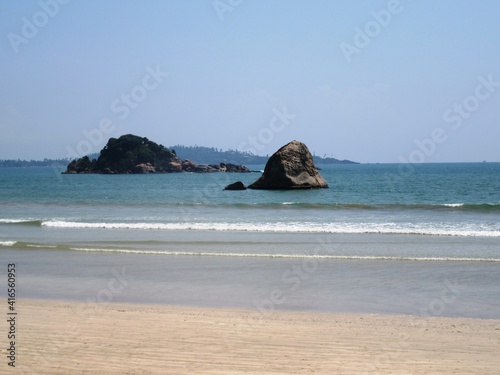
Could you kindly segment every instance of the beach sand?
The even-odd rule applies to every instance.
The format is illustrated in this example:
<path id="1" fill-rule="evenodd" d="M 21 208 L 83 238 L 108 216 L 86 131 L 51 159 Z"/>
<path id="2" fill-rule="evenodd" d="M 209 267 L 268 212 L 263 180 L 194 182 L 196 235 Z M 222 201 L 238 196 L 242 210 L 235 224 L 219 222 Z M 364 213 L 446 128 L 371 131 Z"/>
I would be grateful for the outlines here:
<path id="1" fill-rule="evenodd" d="M 83 373 L 122 374 L 406 374 L 495 374 L 500 370 L 500 320 L 322 313 L 277 311 L 262 313 L 257 310 L 243 310 L 151 305 L 83 303 L 62 301 L 21 300 L 16 303 L 16 373 L 66 374 Z M 3 334 L 1 373 L 9 373 L 6 355 L 6 338 Z"/>

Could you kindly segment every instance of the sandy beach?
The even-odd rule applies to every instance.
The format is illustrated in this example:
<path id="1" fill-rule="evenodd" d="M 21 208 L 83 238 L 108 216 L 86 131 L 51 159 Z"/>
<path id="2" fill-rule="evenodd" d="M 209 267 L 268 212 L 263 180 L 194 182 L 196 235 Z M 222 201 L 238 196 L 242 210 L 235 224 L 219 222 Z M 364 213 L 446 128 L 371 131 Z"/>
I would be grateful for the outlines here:
<path id="1" fill-rule="evenodd" d="M 372 315 L 341 314 L 277 311 L 264 313 L 257 310 L 216 309 L 159 305 L 103 304 L 39 300 L 17 300 L 15 373 L 65 374 L 80 373 L 134 374 L 308 374 L 494 374 L 500 367 L 500 320 Z M 3 372 L 10 370 L 6 356 L 6 337 L 2 341 Z"/>

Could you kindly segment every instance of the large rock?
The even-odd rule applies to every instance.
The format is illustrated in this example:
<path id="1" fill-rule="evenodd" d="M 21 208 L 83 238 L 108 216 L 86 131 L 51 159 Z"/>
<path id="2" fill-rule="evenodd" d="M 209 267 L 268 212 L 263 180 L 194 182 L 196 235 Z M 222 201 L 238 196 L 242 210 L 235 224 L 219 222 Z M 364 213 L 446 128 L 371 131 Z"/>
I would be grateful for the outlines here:
<path id="1" fill-rule="evenodd" d="M 247 187 L 251 189 L 300 189 L 323 188 L 328 188 L 327 184 L 314 164 L 312 156 L 307 147 L 304 143 L 295 140 L 282 147 L 275 153 L 271 156 L 266 165 L 263 176 Z"/>

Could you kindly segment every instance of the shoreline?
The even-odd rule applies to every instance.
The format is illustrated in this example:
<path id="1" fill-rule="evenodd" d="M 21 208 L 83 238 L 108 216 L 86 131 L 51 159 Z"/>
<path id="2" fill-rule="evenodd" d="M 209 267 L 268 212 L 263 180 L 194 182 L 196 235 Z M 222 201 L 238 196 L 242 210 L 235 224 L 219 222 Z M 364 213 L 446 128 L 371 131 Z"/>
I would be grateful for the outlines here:
<path id="1" fill-rule="evenodd" d="M 23 251 L 4 249 L 5 258 L 19 266 L 19 279 L 23 284 L 23 297 L 32 299 L 109 302 L 251 309 L 300 310 L 339 313 L 367 313 L 401 315 L 500 318 L 495 298 L 497 294 L 494 282 L 500 277 L 500 271 L 495 263 L 483 263 L 388 261 L 320 260 L 223 257 L 163 256 L 136 254 L 72 252 L 55 249 L 32 249 Z"/>
<path id="2" fill-rule="evenodd" d="M 123 303 L 96 304 L 59 300 L 21 299 L 17 300 L 16 372 L 21 373 L 48 373 L 97 372 L 111 374 L 131 373 L 212 374 L 291 374 L 295 373 L 346 374 L 372 374 L 376 373 L 423 374 L 462 373 L 473 374 L 494 373 L 500 366 L 500 319 L 401 316 L 400 315 L 354 314 L 277 310 L 263 315 L 259 310 Z M 2 355 L 6 352 L 7 339 L 3 338 Z M 5 354 L 1 366 L 8 366 Z M 7 300 L 1 299 L 2 303 L 7 307 Z"/>

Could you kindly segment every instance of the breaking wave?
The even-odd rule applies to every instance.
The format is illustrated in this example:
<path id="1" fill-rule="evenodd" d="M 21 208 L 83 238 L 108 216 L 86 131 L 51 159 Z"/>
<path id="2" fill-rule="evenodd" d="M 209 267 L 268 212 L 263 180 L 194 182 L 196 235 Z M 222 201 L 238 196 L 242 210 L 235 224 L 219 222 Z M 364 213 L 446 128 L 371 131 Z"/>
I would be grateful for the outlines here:
<path id="1" fill-rule="evenodd" d="M 480 227 L 469 227 L 448 226 L 436 227 L 435 223 L 416 224 L 410 223 L 327 223 L 290 222 L 270 223 L 223 223 L 204 222 L 182 223 L 124 223 L 102 222 L 50 221 L 44 221 L 41 225 L 45 227 L 60 228 L 89 229 L 110 229 L 133 230 L 182 230 L 260 232 L 279 233 L 326 233 L 349 234 L 387 234 L 410 235 L 452 236 L 473 237 L 500 237 L 500 230 L 485 229 Z"/>

